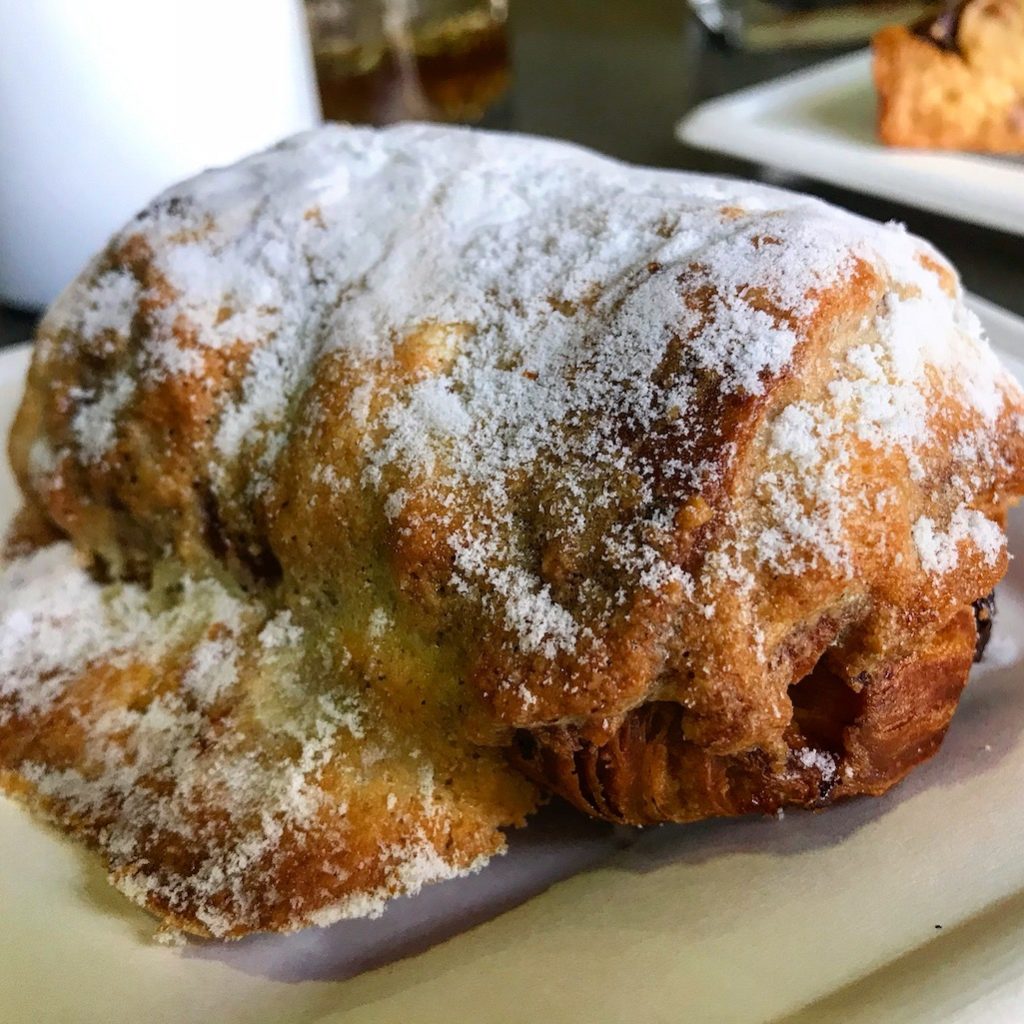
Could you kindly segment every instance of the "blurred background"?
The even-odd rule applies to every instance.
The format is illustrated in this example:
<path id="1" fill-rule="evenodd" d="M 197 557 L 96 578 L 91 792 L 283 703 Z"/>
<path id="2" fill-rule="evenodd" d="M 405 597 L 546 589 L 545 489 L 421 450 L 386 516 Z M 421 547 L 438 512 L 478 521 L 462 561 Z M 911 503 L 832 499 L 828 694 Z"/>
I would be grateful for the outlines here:
<path id="1" fill-rule="evenodd" d="M 40 310 L 116 227 L 160 188 L 205 166 L 229 161 L 324 118 L 382 124 L 407 119 L 447 121 L 559 137 L 635 163 L 752 177 L 807 191 L 872 217 L 899 220 L 936 243 L 959 265 L 968 288 L 1023 314 L 1018 236 L 961 222 L 954 210 L 942 217 L 688 146 L 675 139 L 674 125 L 701 102 L 864 47 L 872 31 L 888 23 L 919 18 L 926 6 L 913 0 L 852 3 L 830 0 L 564 0 L 179 0 L 174 4 L 116 0 L 0 0 L 0 344 L 28 339 Z"/>

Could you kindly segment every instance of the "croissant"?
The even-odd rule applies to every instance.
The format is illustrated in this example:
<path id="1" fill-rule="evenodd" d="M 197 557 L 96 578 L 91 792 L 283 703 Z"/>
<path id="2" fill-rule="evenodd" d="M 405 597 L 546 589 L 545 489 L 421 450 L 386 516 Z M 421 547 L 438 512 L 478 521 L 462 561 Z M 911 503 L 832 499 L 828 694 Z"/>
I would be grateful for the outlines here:
<path id="1" fill-rule="evenodd" d="M 24 499 L 0 590 L 0 777 L 7 788 L 101 851 L 119 888 L 177 928 L 224 937 L 379 912 L 386 898 L 480 866 L 548 793 L 617 823 L 683 821 L 881 793 L 938 748 L 966 680 L 993 588 L 1006 571 L 1005 512 L 1024 490 L 1024 395 L 989 349 L 946 260 L 898 226 L 868 222 L 806 197 L 734 181 L 629 167 L 558 142 L 418 125 L 378 130 L 330 126 L 170 189 L 131 221 L 56 302 L 42 322 L 9 450 Z"/>

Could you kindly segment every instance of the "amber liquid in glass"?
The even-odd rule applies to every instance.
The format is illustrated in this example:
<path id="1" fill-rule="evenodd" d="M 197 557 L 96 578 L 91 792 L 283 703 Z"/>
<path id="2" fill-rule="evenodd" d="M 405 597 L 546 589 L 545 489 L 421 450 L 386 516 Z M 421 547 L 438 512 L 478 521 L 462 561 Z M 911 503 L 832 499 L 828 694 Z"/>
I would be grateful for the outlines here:
<path id="1" fill-rule="evenodd" d="M 505 23 L 480 9 L 431 24 L 411 26 L 387 33 L 384 38 L 372 43 L 351 42 L 343 38 L 321 39 L 314 41 L 316 70 L 324 118 L 379 125 L 409 118 L 463 123 L 479 120 L 491 105 L 507 91 L 509 80 L 509 47 Z"/>

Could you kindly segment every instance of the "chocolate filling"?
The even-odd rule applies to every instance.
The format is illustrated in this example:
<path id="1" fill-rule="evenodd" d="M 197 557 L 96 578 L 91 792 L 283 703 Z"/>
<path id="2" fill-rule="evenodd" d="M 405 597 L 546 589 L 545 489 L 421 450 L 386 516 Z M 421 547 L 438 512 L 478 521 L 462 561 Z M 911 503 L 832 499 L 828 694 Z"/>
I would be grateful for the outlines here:
<path id="1" fill-rule="evenodd" d="M 960 53 L 958 38 L 961 17 L 965 8 L 970 0 L 960 0 L 957 2 L 948 4 L 935 15 L 930 15 L 912 24 L 909 28 L 914 34 L 947 52 Z"/>
<path id="2" fill-rule="evenodd" d="M 973 602 L 977 632 L 977 636 L 974 661 L 978 662 L 982 660 L 987 645 L 991 637 L 993 622 L 996 612 L 996 602 L 994 592 Z"/>

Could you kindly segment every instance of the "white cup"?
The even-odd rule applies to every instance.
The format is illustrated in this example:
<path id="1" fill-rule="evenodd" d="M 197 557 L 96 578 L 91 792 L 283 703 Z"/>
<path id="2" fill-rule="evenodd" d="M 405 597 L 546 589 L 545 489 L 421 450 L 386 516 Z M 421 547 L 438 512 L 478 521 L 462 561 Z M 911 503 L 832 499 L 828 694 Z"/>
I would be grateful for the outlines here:
<path id="1" fill-rule="evenodd" d="M 225 163 L 319 122 L 319 108 L 305 20 L 299 0 L 0 0 L 0 300 L 30 309 L 48 304 L 117 228 L 161 189 L 206 167 Z"/>

